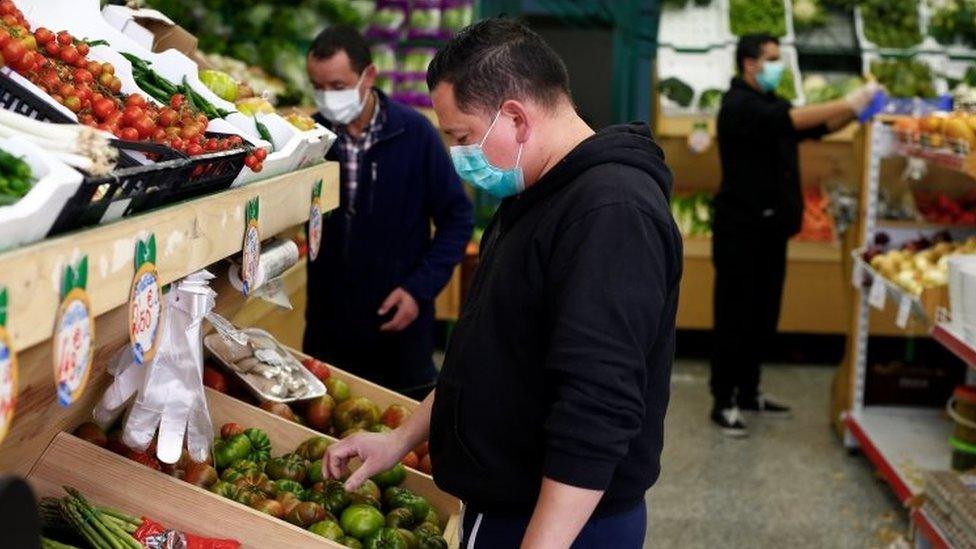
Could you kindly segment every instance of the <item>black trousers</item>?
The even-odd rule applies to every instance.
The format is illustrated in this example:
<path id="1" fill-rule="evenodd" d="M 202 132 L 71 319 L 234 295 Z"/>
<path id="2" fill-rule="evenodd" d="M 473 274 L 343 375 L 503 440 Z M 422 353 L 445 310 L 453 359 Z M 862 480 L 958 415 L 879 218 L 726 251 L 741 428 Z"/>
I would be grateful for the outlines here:
<path id="1" fill-rule="evenodd" d="M 787 238 L 777 231 L 741 230 L 722 230 L 717 226 L 713 237 L 712 254 L 715 271 L 714 302 L 714 344 L 711 368 L 711 389 L 717 405 L 733 404 L 737 395 L 739 402 L 747 402 L 757 396 L 760 379 L 760 365 L 772 343 L 778 325 L 786 268 Z"/>

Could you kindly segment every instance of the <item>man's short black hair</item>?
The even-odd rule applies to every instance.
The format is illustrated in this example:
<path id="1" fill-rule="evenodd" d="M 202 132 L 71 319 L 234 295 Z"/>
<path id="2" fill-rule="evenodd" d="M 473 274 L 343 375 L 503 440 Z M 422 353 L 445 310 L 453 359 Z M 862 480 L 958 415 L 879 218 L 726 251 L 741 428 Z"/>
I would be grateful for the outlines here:
<path id="1" fill-rule="evenodd" d="M 328 59 L 340 51 L 345 51 L 355 72 L 360 73 L 373 62 L 369 44 L 363 36 L 354 28 L 343 25 L 337 25 L 324 29 L 314 40 L 309 51 L 310 55 L 318 59 Z"/>
<path id="2" fill-rule="evenodd" d="M 736 48 L 736 65 L 740 74 L 743 70 L 743 64 L 746 59 L 759 59 L 762 54 L 762 49 L 764 45 L 771 43 L 778 45 L 779 41 L 776 37 L 766 34 L 749 34 L 741 37 Z"/>
<path id="3" fill-rule="evenodd" d="M 540 36 L 522 24 L 508 18 L 493 18 L 479 22 L 464 29 L 437 53 L 428 68 L 427 83 L 431 91 L 441 82 L 453 83 L 458 108 L 469 113 L 474 110 L 494 111 L 507 99 L 533 99 L 548 107 L 555 106 L 562 96 L 570 97 L 568 73 L 562 60 Z"/>

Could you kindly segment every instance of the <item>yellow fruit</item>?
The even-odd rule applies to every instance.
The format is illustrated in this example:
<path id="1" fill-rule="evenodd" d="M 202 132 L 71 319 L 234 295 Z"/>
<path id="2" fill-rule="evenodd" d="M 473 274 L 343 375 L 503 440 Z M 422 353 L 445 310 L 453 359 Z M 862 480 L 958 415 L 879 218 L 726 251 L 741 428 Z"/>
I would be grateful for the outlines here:
<path id="1" fill-rule="evenodd" d="M 922 119 L 921 128 L 923 132 L 932 133 L 937 133 L 941 131 L 945 117 L 935 115 L 931 115 Z"/>
<path id="2" fill-rule="evenodd" d="M 259 97 L 252 97 L 237 102 L 236 106 L 239 112 L 247 116 L 252 116 L 257 113 L 270 113 L 274 112 L 274 108 L 272 104 L 263 98 Z"/>
<path id="3" fill-rule="evenodd" d="M 962 118 L 958 117 L 954 117 L 945 121 L 943 128 L 943 133 L 946 138 L 972 143 L 976 142 L 976 134 Z"/>

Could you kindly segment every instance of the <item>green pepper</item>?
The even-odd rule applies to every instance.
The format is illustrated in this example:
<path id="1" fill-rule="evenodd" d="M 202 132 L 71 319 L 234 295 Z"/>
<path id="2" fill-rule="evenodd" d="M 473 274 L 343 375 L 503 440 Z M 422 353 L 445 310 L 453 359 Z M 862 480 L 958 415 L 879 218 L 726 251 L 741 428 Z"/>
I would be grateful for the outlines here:
<path id="1" fill-rule="evenodd" d="M 364 549 L 407 549 L 407 543 L 397 530 L 393 528 L 384 527 L 368 535 L 364 540 Z"/>
<path id="2" fill-rule="evenodd" d="M 415 522 L 413 514 L 411 510 L 405 507 L 401 507 L 391 510 L 386 516 L 386 526 L 393 528 L 410 528 Z"/>
<path id="3" fill-rule="evenodd" d="M 306 477 L 306 467 L 303 459 L 293 454 L 271 459 L 266 465 L 265 470 L 269 477 L 275 480 L 286 479 L 295 481 L 299 483 L 303 482 Z"/>
<path id="4" fill-rule="evenodd" d="M 225 498 L 234 499 L 238 491 L 236 486 L 228 482 L 220 480 L 209 487 L 210 491 Z"/>
<path id="5" fill-rule="evenodd" d="M 246 458 L 252 449 L 251 443 L 247 436 L 243 434 L 239 434 L 226 439 L 217 439 L 214 444 L 214 460 L 217 468 L 222 469 L 238 460 Z"/>
<path id="6" fill-rule="evenodd" d="M 265 431 L 255 428 L 247 428 L 244 432 L 252 444 L 252 449 L 248 457 L 252 461 L 261 464 L 265 463 L 270 460 L 272 447 L 268 436 Z"/>
<path id="7" fill-rule="evenodd" d="M 326 437 L 320 436 L 314 436 L 302 442 L 296 449 L 294 454 L 300 456 L 305 459 L 310 461 L 321 460 L 325 453 L 328 447 L 331 443 Z"/>

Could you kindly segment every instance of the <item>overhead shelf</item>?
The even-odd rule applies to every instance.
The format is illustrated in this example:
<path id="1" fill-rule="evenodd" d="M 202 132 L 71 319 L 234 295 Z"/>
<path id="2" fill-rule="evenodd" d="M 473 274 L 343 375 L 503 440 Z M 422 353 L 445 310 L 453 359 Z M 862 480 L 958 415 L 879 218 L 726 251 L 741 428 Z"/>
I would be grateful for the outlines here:
<path id="1" fill-rule="evenodd" d="M 904 502 L 921 494 L 923 490 L 922 472 L 928 470 L 948 470 L 951 460 L 951 451 L 948 441 L 952 428 L 951 422 L 944 418 L 941 410 L 900 407 L 883 407 L 879 406 L 846 413 L 844 419 L 851 435 L 856 439 L 864 454 L 874 465 L 889 484 L 900 501 Z"/>
<path id="2" fill-rule="evenodd" d="M 17 350 L 23 350 L 51 337 L 60 300 L 59 289 L 64 268 L 87 254 L 89 265 L 88 290 L 94 315 L 100 315 L 127 302 L 134 269 L 134 246 L 137 238 L 145 238 L 151 230 L 155 235 L 158 248 L 156 265 L 163 285 L 167 284 L 239 252 L 243 242 L 245 204 L 254 197 L 260 197 L 259 226 L 261 238 L 267 238 L 306 221 L 309 215 L 312 185 L 322 179 L 322 211 L 333 210 L 339 203 L 339 164 L 328 162 L 227 191 L 35 244 L 0 254 L 0 287 L 7 287 L 9 296 L 7 329 Z"/>

